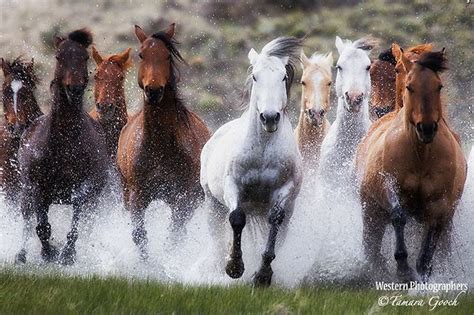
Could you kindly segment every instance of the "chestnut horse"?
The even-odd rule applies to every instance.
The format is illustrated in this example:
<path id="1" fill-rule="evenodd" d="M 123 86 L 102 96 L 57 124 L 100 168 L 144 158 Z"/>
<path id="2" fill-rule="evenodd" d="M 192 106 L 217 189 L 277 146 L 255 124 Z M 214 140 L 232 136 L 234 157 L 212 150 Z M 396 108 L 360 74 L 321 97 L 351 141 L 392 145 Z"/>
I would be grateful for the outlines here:
<path id="1" fill-rule="evenodd" d="M 421 54 L 415 63 L 397 53 L 397 60 L 407 73 L 403 98 L 403 107 L 396 113 L 388 116 L 392 119 L 382 119 L 377 128 L 373 128 L 358 148 L 357 165 L 361 179 L 360 196 L 363 209 L 364 230 L 363 235 L 365 251 L 371 266 L 386 270 L 380 249 L 386 225 L 391 222 L 394 228 L 396 240 L 395 258 L 397 262 L 397 272 L 401 281 L 412 281 L 420 279 L 426 282 L 431 272 L 432 260 L 439 238 L 450 224 L 458 201 L 462 193 L 466 177 L 466 162 L 458 142 L 444 119 L 441 98 L 442 83 L 439 74 L 446 69 L 446 60 L 443 52 L 426 52 Z M 404 228 L 409 215 L 424 225 L 425 233 L 416 267 L 418 274 L 409 266 L 404 234 Z"/>
<path id="2" fill-rule="evenodd" d="M 389 49 L 380 53 L 377 59 L 372 62 L 370 70 L 371 82 L 371 98 L 369 110 L 371 120 L 374 121 L 395 109 L 395 75 L 396 77 L 395 69 L 396 61 L 393 55 L 390 47 Z"/>
<path id="3" fill-rule="evenodd" d="M 17 155 L 20 142 L 20 138 L 26 128 L 37 118 L 43 114 L 38 105 L 34 94 L 38 80 L 34 70 L 34 61 L 29 62 L 25 62 L 18 58 L 10 62 L 6 61 L 2 58 L 0 60 L 5 79 L 3 83 L 3 111 L 5 119 L 0 122 L 0 184 L 5 194 L 6 201 L 9 206 L 16 206 L 21 189 L 20 185 L 18 159 Z"/>
<path id="4" fill-rule="evenodd" d="M 311 167 L 317 170 L 317 165 L 319 158 L 321 144 L 330 127 L 330 123 L 326 116 L 330 108 L 330 90 L 332 83 L 332 76 L 331 69 L 333 62 L 332 52 L 326 55 L 314 54 L 309 59 L 303 52 L 301 56 L 301 61 L 303 72 L 301 80 L 302 88 L 302 93 L 301 106 L 298 124 L 295 130 L 295 133 L 299 148 L 302 155 L 305 166 Z"/>
<path id="5" fill-rule="evenodd" d="M 97 65 L 95 76 L 94 94 L 96 107 L 89 113 L 93 119 L 100 123 L 105 133 L 108 151 L 113 161 L 115 162 L 120 132 L 127 122 L 127 113 L 124 86 L 125 77 L 127 70 L 131 67 L 132 63 L 130 56 L 130 47 L 120 54 L 113 55 L 103 58 L 93 46 L 92 48 L 92 55 Z"/>
<path id="6" fill-rule="evenodd" d="M 184 61 L 177 49 L 174 38 L 175 24 L 171 24 L 166 30 L 148 36 L 139 26 L 135 26 L 135 33 L 141 45 L 139 56 L 141 60 L 138 75 L 138 83 L 144 92 L 144 106 L 138 114 L 131 118 L 120 134 L 117 159 L 117 164 L 123 176 L 125 205 L 132 217 L 133 229 L 133 239 L 140 251 L 141 259 L 147 259 L 147 234 L 144 224 L 145 210 L 154 199 L 161 199 L 171 207 L 171 236 L 175 240 L 185 233 L 185 224 L 191 217 L 195 208 L 204 200 L 204 193 L 199 183 L 200 157 L 202 148 L 210 136 L 209 132 L 204 122 L 195 114 L 187 109 L 178 95 L 176 61 Z"/>
<path id="7" fill-rule="evenodd" d="M 83 97 L 88 81 L 87 61 L 89 57 L 87 49 L 92 42 L 92 34 L 86 29 L 72 31 L 67 38 L 55 37 L 56 57 L 56 69 L 51 83 L 52 103 L 51 112 L 35 120 L 22 136 L 19 152 L 22 185 L 21 208 L 25 221 L 24 240 L 22 248 L 16 257 L 18 262 L 26 262 L 26 247 L 32 222 L 32 216 L 36 214 L 37 222 L 36 231 L 42 246 L 41 256 L 47 261 L 56 260 L 57 250 L 50 244 L 51 226 L 48 221 L 49 206 L 54 203 L 72 204 L 73 210 L 71 229 L 67 236 L 67 241 L 59 256 L 59 261 L 63 264 L 72 264 L 75 260 L 75 243 L 78 237 L 78 224 L 84 216 L 95 208 L 100 194 L 108 179 L 108 170 L 111 163 L 107 151 L 104 135 L 97 132 L 101 127 L 83 110 Z"/>

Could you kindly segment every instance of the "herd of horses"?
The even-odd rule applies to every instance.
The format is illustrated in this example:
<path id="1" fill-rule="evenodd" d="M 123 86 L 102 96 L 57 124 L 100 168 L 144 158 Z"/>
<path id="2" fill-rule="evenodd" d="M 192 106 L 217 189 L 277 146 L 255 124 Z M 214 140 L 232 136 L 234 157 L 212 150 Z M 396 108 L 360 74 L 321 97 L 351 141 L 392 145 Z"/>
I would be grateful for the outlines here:
<path id="1" fill-rule="evenodd" d="M 227 221 L 233 230 L 233 241 L 224 271 L 234 279 L 243 275 L 242 232 L 249 216 L 268 223 L 268 237 L 259 268 L 253 278 L 254 284 L 266 286 L 271 283 L 276 246 L 283 241 L 304 176 L 320 176 L 324 182 L 342 183 L 344 177 L 354 179 L 363 211 L 363 243 L 369 269 L 390 273 L 380 251 L 386 225 L 392 223 L 396 236 L 395 258 L 400 281 L 427 281 L 431 271 L 433 255 L 442 234 L 447 233 L 465 183 L 467 166 L 457 136 L 449 127 L 441 99 L 442 83 L 440 75 L 446 68 L 445 51 L 434 51 L 431 43 L 403 49 L 395 43 L 372 61 L 368 55 L 378 44 L 371 36 L 354 41 L 335 38 L 339 57 L 336 64 L 337 115 L 332 125 L 329 120 L 333 54 L 314 54 L 309 58 L 302 52 L 303 38 L 279 37 L 266 44 L 259 53 L 252 48 L 248 54 L 250 66 L 245 95 L 246 109 L 241 117 L 223 125 L 212 134 L 199 116 L 187 109 L 178 92 L 179 63 L 184 61 L 175 41 L 175 23 L 166 29 L 150 35 L 135 25 L 135 34 L 139 42 L 138 84 L 143 93 L 143 107 L 136 113 L 127 113 L 124 81 L 128 69 L 132 66 L 130 48 L 121 53 L 104 57 L 92 46 L 92 57 L 97 65 L 94 82 L 95 109 L 88 114 L 83 107 L 83 96 L 88 83 L 88 48 L 94 41 L 88 29 L 73 30 L 67 37 L 54 37 L 56 65 L 50 88 L 52 96 L 51 112 L 43 114 L 35 98 L 35 91 L 38 81 L 33 60 L 27 62 L 19 58 L 12 61 L 0 60 L 4 75 L 3 90 L 4 119 L 0 131 L 1 184 L 8 206 L 20 209 L 24 219 L 23 244 L 16 258 L 16 263 L 26 263 L 27 244 L 35 229 L 41 243 L 43 260 L 70 265 L 75 261 L 79 222 L 96 208 L 110 177 L 118 172 L 122 183 L 125 208 L 129 211 L 133 228 L 132 237 L 143 260 L 148 258 L 145 212 L 152 200 L 163 200 L 171 209 L 170 236 L 175 245 L 186 235 L 186 224 L 205 199 L 208 205 L 210 232 L 214 238 L 220 258 L 225 258 Z M 60 251 L 50 244 L 51 226 L 48 221 L 49 206 L 57 203 L 73 205 L 71 228 L 64 246 Z M 404 233 L 404 228 L 409 216 L 419 221 L 425 230 L 415 272 L 409 265 Z M 298 125 L 294 131 L 288 116 L 288 101 L 296 69 L 300 63 L 303 69 L 301 107 Z M 318 175 L 313 175 L 308 169 L 318 169 Z"/>

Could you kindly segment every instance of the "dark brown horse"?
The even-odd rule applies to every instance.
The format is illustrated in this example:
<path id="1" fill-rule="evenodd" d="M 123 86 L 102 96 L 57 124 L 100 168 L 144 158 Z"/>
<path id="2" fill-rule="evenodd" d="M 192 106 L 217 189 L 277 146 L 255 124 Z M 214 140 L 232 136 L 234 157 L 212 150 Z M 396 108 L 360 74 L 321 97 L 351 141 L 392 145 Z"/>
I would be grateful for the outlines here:
<path id="1" fill-rule="evenodd" d="M 108 152 L 115 163 L 120 132 L 127 122 L 127 112 L 124 87 L 125 76 L 128 69 L 131 67 L 132 63 L 130 56 L 130 52 L 131 48 L 126 49 L 123 53 L 109 56 L 104 59 L 94 47 L 92 47 L 92 55 L 97 65 L 95 76 L 94 94 L 96 107 L 89 114 L 103 127 L 106 137 Z"/>
<path id="2" fill-rule="evenodd" d="M 98 198 L 108 179 L 108 170 L 111 163 L 106 147 L 104 135 L 97 132 L 102 128 L 83 110 L 83 97 L 88 81 L 87 63 L 89 56 L 87 49 L 92 42 L 92 35 L 88 30 L 82 29 L 69 33 L 67 40 L 56 36 L 55 41 L 57 63 L 52 83 L 51 81 L 52 101 L 51 112 L 35 120 L 22 136 L 19 152 L 19 158 L 23 188 L 20 206 L 25 220 L 24 244 L 17 256 L 17 262 L 26 262 L 26 243 L 29 233 L 32 215 L 36 214 L 37 222 L 36 231 L 42 245 L 41 255 L 47 262 L 56 259 L 57 251 L 49 242 L 51 227 L 48 221 L 49 206 L 54 203 L 73 204 L 73 215 L 71 229 L 67 236 L 67 241 L 59 256 L 59 261 L 64 264 L 72 264 L 75 260 L 75 243 L 78 237 L 78 224 L 81 219 L 96 207 Z"/>
<path id="3" fill-rule="evenodd" d="M 3 111 L 5 119 L 0 121 L 0 184 L 5 194 L 6 201 L 9 206 L 15 206 L 18 200 L 20 192 L 19 170 L 18 163 L 18 150 L 22 133 L 35 119 L 42 115 L 34 94 L 38 80 L 34 70 L 34 62 L 23 62 L 20 57 L 10 62 L 0 59 L 1 66 L 5 77 L 3 84 Z"/>
<path id="4" fill-rule="evenodd" d="M 395 69 L 396 61 L 393 55 L 390 47 L 389 49 L 379 54 L 378 59 L 372 62 L 370 70 L 371 82 L 371 100 L 369 109 L 370 113 L 370 117 L 373 122 L 395 109 L 395 76 L 396 74 Z"/>
<path id="5" fill-rule="evenodd" d="M 202 148 L 210 136 L 209 132 L 204 122 L 195 114 L 187 109 L 178 95 L 176 62 L 183 60 L 176 47 L 174 36 L 175 25 L 171 24 L 168 29 L 149 36 L 139 27 L 135 25 L 135 33 L 141 44 L 139 56 L 141 60 L 138 75 L 138 84 L 144 92 L 144 104 L 142 110 L 128 122 L 121 132 L 117 156 L 117 163 L 123 176 L 125 205 L 131 214 L 133 226 L 133 240 L 139 248 L 142 260 L 147 258 L 147 238 L 144 223 L 144 212 L 152 200 L 161 199 L 171 207 L 172 215 L 171 231 L 174 240 L 185 232 L 185 223 L 191 218 L 195 208 L 203 201 L 204 194 L 199 182 L 200 162 L 200 155 Z"/>

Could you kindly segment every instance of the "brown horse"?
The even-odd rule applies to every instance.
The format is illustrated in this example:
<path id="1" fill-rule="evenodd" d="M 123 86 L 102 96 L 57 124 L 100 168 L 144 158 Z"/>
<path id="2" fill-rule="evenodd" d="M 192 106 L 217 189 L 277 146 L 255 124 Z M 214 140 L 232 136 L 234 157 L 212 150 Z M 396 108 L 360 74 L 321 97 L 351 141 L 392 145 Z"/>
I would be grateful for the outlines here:
<path id="1" fill-rule="evenodd" d="M 371 82 L 371 99 L 369 111 L 371 120 L 374 121 L 395 109 L 395 69 L 396 61 L 391 49 L 386 50 L 379 54 L 378 59 L 372 62 L 370 70 Z"/>
<path id="2" fill-rule="evenodd" d="M 184 233 L 185 224 L 191 217 L 195 208 L 203 201 L 204 194 L 199 182 L 200 156 L 202 148 L 210 136 L 209 132 L 204 122 L 195 114 L 187 109 L 178 95 L 177 84 L 176 62 L 183 60 L 176 47 L 174 38 L 175 24 L 171 24 L 166 30 L 147 36 L 139 26 L 135 26 L 135 33 L 141 44 L 139 56 L 141 60 L 138 75 L 138 84 L 144 92 L 144 104 L 142 110 L 127 123 L 120 135 L 117 159 L 118 166 L 123 176 L 125 205 L 131 214 L 133 226 L 133 239 L 140 250 L 141 258 L 147 259 L 147 238 L 144 223 L 144 212 L 152 200 L 161 199 L 171 207 L 172 215 L 171 231 L 174 238 Z"/>
<path id="3" fill-rule="evenodd" d="M 395 230 L 396 242 L 395 258 L 397 262 L 397 270 L 400 280 L 406 281 L 418 280 L 418 275 L 426 282 L 431 272 L 432 258 L 441 235 L 449 227 L 458 201 L 462 193 L 466 177 L 466 162 L 460 146 L 443 117 L 443 109 L 441 101 L 442 84 L 439 73 L 446 69 L 444 52 L 423 52 L 415 63 L 397 53 L 397 61 L 401 63 L 407 74 L 403 96 L 403 107 L 398 111 L 372 129 L 359 147 L 357 162 L 361 183 L 360 194 L 363 211 L 364 230 L 363 234 L 365 251 L 371 266 L 385 270 L 380 248 L 386 225 L 391 222 Z M 420 253 L 416 264 L 417 274 L 408 264 L 404 233 L 404 229 L 408 215 L 413 217 L 424 225 L 425 233 Z"/>
<path id="4" fill-rule="evenodd" d="M 330 127 L 330 123 L 326 116 L 330 108 L 330 91 L 332 83 L 332 76 L 331 69 L 333 62 L 332 54 L 323 55 L 315 54 L 309 58 L 302 52 L 301 59 L 303 71 L 301 80 L 302 88 L 302 93 L 301 106 L 298 124 L 295 130 L 295 133 L 299 148 L 306 166 L 316 169 L 319 159 L 321 144 Z"/>
<path id="5" fill-rule="evenodd" d="M 21 191 L 19 178 L 18 155 L 17 155 L 20 142 L 20 138 L 26 128 L 37 118 L 42 115 L 34 94 L 38 80 L 34 70 L 34 61 L 29 62 L 25 62 L 18 58 L 10 62 L 6 61 L 2 58 L 0 60 L 5 79 L 3 83 L 3 111 L 5 119 L 0 122 L 0 184 L 4 191 L 7 204 L 11 206 L 15 206 Z"/>
<path id="6" fill-rule="evenodd" d="M 55 37 L 56 57 L 56 69 L 51 83 L 52 99 L 51 112 L 35 120 L 22 136 L 19 152 L 22 185 L 21 208 L 25 220 L 24 241 L 23 246 L 16 258 L 18 262 L 26 262 L 26 247 L 33 215 L 36 214 L 37 222 L 36 231 L 42 245 L 41 255 L 47 262 L 56 259 L 57 251 L 49 242 L 51 227 L 48 221 L 49 206 L 54 203 L 72 204 L 73 210 L 71 229 L 67 236 L 67 241 L 59 257 L 61 264 L 72 264 L 75 260 L 75 243 L 78 237 L 78 222 L 95 208 L 98 198 L 108 179 L 108 170 L 111 163 L 107 151 L 104 135 L 97 132 L 101 127 L 83 110 L 83 95 L 88 82 L 87 62 L 89 57 L 87 49 L 92 42 L 92 35 L 87 29 L 72 31 L 67 39 Z"/>
<path id="7" fill-rule="evenodd" d="M 108 151 L 113 161 L 115 162 L 120 132 L 127 122 L 127 113 L 124 86 L 125 77 L 127 70 L 131 67 L 132 63 L 130 56 L 130 47 L 120 54 L 113 55 L 103 58 L 96 49 L 92 46 L 92 55 L 97 65 L 95 76 L 95 81 L 94 92 L 96 108 L 89 113 L 103 128 L 106 136 Z"/>

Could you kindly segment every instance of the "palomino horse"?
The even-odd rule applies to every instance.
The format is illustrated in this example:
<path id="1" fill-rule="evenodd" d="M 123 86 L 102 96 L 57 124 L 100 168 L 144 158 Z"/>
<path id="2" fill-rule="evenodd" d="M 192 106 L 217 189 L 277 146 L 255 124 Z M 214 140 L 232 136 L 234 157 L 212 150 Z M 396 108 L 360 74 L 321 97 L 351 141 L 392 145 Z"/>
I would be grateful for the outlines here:
<path id="1" fill-rule="evenodd" d="M 34 62 L 23 62 L 20 57 L 10 62 L 0 59 L 1 65 L 5 78 L 3 84 L 3 111 L 5 119 L 0 122 L 0 184 L 4 191 L 7 204 L 12 206 L 16 205 L 21 191 L 19 176 L 18 155 L 17 155 L 20 142 L 20 138 L 26 128 L 37 118 L 42 115 L 34 94 L 38 81 L 34 69 Z"/>
<path id="2" fill-rule="evenodd" d="M 92 42 L 92 35 L 87 29 L 72 31 L 66 39 L 55 37 L 56 57 L 56 69 L 51 83 L 52 99 L 51 112 L 35 120 L 22 136 L 19 152 L 22 185 L 21 208 L 25 221 L 25 226 L 23 247 L 16 257 L 18 262 L 26 262 L 26 246 L 32 222 L 32 215 L 36 214 L 37 222 L 36 231 L 42 245 L 41 255 L 47 262 L 56 259 L 57 251 L 49 242 L 51 227 L 48 221 L 49 206 L 54 203 L 72 204 L 73 210 L 71 229 L 67 236 L 67 241 L 59 256 L 59 261 L 63 264 L 72 264 L 75 260 L 75 243 L 78 237 L 78 225 L 82 218 L 95 208 L 100 194 L 108 179 L 108 170 L 111 163 L 107 151 L 104 135 L 97 132 L 101 127 L 83 110 L 83 95 L 88 82 L 87 62 L 89 57 L 87 48 Z"/>
<path id="3" fill-rule="evenodd" d="M 337 62 L 336 92 L 338 97 L 337 116 L 322 144 L 319 171 L 324 182 L 332 186 L 349 179 L 352 173 L 353 158 L 358 144 L 365 135 L 370 125 L 368 103 L 371 88 L 370 71 L 371 62 L 369 58 L 369 53 L 376 46 L 376 41 L 370 37 L 366 37 L 353 42 L 348 40 L 344 41 L 337 37 L 335 43 L 340 56 Z"/>
<path id="4" fill-rule="evenodd" d="M 403 107 L 390 119 L 386 119 L 369 133 L 358 149 L 357 166 L 361 180 L 360 194 L 363 211 L 365 252 L 372 267 L 386 269 L 380 249 L 386 225 L 391 222 L 394 228 L 396 240 L 395 257 L 397 264 L 397 272 L 401 281 L 411 281 L 418 280 L 427 281 L 431 272 L 432 260 L 439 238 L 451 222 L 458 200 L 462 193 L 466 177 L 466 161 L 459 145 L 443 117 L 443 109 L 441 101 L 442 83 L 438 73 L 446 69 L 444 51 L 422 53 L 414 64 L 407 58 L 398 58 L 407 73 L 405 84 L 406 91 L 403 95 Z M 408 265 L 404 233 L 407 216 L 412 216 L 424 225 L 425 233 L 416 265 L 417 273 Z"/>
<path id="5" fill-rule="evenodd" d="M 275 257 L 275 247 L 279 230 L 283 229 L 280 241 L 284 238 L 286 227 L 293 212 L 295 200 L 299 192 L 302 180 L 302 162 L 287 112 L 288 99 L 294 72 L 294 64 L 300 55 L 302 39 L 280 37 L 266 44 L 259 55 L 253 48 L 248 55 L 251 65 L 251 74 L 246 82 L 251 90 L 249 107 L 241 117 L 220 127 L 204 147 L 201 157 L 201 184 L 206 193 L 206 199 L 211 203 L 210 216 L 210 228 L 222 254 L 225 229 L 226 215 L 230 212 L 229 221 L 233 231 L 233 245 L 225 271 L 232 278 L 240 278 L 245 270 L 242 258 L 241 241 L 242 231 L 246 224 L 247 214 L 262 222 L 268 221 L 270 228 L 266 248 L 262 256 L 261 267 L 254 277 L 254 283 L 258 285 L 269 285 L 273 274 L 271 263 Z"/>
<path id="6" fill-rule="evenodd" d="M 395 70 L 396 61 L 393 55 L 390 47 L 389 49 L 380 53 L 377 59 L 372 62 L 370 70 L 371 84 L 371 95 L 369 111 L 371 120 L 374 121 L 395 109 L 395 79 L 396 75 Z"/>
<path id="7" fill-rule="evenodd" d="M 325 117 L 330 108 L 330 90 L 332 83 L 332 76 L 331 69 L 333 62 L 332 52 L 326 55 L 314 54 L 309 59 L 303 52 L 301 56 L 301 61 L 303 72 L 301 80 L 302 88 L 302 93 L 301 106 L 298 124 L 295 130 L 296 139 L 305 164 L 307 166 L 316 169 L 319 158 L 321 144 L 329 129 L 330 125 L 329 120 Z"/>
<path id="8" fill-rule="evenodd" d="M 130 56 L 130 47 L 120 54 L 113 55 L 103 58 L 94 47 L 92 47 L 92 55 L 97 65 L 95 76 L 95 81 L 94 92 L 96 108 L 89 113 L 102 127 L 106 135 L 106 140 L 109 154 L 115 163 L 120 132 L 127 122 L 127 113 L 124 86 L 125 76 L 132 63 Z"/>
<path id="9" fill-rule="evenodd" d="M 145 210 L 153 200 L 160 199 L 169 205 L 172 211 L 171 236 L 175 239 L 185 233 L 185 224 L 191 217 L 195 209 L 204 198 L 204 193 L 199 183 L 200 157 L 202 148 L 210 135 L 205 123 L 195 114 L 187 109 L 178 95 L 177 84 L 176 61 L 183 61 L 173 38 L 176 24 L 171 24 L 168 29 L 149 36 L 139 27 L 135 25 L 135 33 L 141 44 L 139 56 L 141 60 L 138 75 L 138 83 L 144 92 L 144 108 L 135 116 L 131 118 L 121 132 L 117 156 L 117 163 L 123 176 L 125 204 L 131 215 L 133 226 L 133 239 L 140 250 L 141 259 L 147 259 L 147 235 L 144 224 Z"/>

